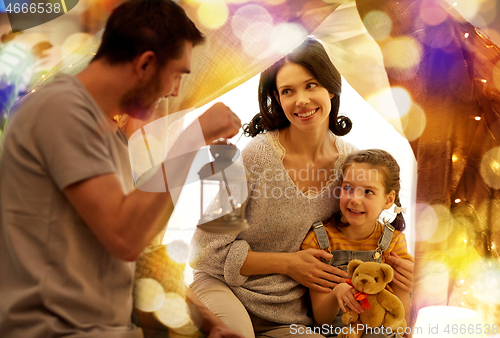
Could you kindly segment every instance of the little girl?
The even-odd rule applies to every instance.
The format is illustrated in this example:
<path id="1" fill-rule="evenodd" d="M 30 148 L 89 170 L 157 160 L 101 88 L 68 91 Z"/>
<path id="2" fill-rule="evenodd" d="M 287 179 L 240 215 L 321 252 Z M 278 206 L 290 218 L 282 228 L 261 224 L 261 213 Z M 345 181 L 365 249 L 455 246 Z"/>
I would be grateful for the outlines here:
<path id="1" fill-rule="evenodd" d="M 413 260 L 407 251 L 406 237 L 402 232 L 405 228 L 405 224 L 399 199 L 400 181 L 400 168 L 393 156 L 384 150 L 376 149 L 355 151 L 349 155 L 344 165 L 341 179 L 340 210 L 324 223 L 319 222 L 315 223 L 301 245 L 301 249 L 316 248 L 327 250 L 333 255 L 329 263 L 345 271 L 349 262 L 354 259 L 360 259 L 366 261 L 385 262 L 386 258 L 393 252 L 404 259 Z M 329 293 L 324 293 L 309 289 L 314 317 L 315 321 L 319 324 L 330 324 L 334 327 L 343 325 L 341 319 L 342 312 L 346 311 L 345 305 L 358 313 L 364 312 L 362 306 L 354 297 L 355 290 L 346 283 L 340 283 Z M 405 308 L 407 322 L 409 323 L 410 295 L 392 283 L 388 287 L 402 302 Z M 394 221 L 385 225 L 378 221 L 381 212 L 390 208 L 394 203 L 397 215 Z"/>

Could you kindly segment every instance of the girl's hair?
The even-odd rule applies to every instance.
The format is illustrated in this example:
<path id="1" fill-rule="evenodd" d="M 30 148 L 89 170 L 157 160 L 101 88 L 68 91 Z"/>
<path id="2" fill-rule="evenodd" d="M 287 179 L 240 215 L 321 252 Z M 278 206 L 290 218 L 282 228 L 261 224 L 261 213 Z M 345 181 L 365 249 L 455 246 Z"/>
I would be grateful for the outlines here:
<path id="1" fill-rule="evenodd" d="M 332 63 L 329 57 L 321 43 L 313 37 L 308 37 L 302 44 L 261 74 L 258 91 L 258 98 L 260 111 L 244 128 L 244 132 L 246 136 L 254 137 L 258 134 L 271 130 L 287 127 L 290 123 L 274 94 L 278 92 L 276 85 L 276 77 L 280 69 L 284 66 L 286 62 L 291 62 L 302 66 L 310 72 L 319 83 L 319 84 L 327 89 L 330 94 L 335 94 L 331 100 L 331 109 L 329 117 L 329 128 L 335 135 L 342 136 L 347 134 L 352 129 L 352 122 L 347 116 L 338 116 L 340 103 L 341 85 L 341 76 Z"/>
<path id="2" fill-rule="evenodd" d="M 400 168 L 397 162 L 391 154 L 381 149 L 369 149 L 367 150 L 362 150 L 351 153 L 347 158 L 344 164 L 343 171 L 350 165 L 354 163 L 365 163 L 382 170 L 381 171 L 384 175 L 383 184 L 385 189 L 385 193 L 389 194 L 393 189 L 395 193 L 395 197 L 394 204 L 399 207 L 401 207 L 399 195 L 400 187 Z M 390 224 L 397 230 L 404 231 L 406 224 L 402 212 L 396 214 L 396 218 Z"/>

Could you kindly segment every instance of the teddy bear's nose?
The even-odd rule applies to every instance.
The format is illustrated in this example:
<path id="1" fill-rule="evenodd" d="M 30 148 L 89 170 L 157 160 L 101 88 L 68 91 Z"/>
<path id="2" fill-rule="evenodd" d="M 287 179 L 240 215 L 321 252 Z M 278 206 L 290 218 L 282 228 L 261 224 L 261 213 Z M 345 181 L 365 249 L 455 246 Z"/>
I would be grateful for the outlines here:
<path id="1" fill-rule="evenodd" d="M 365 284 L 369 281 L 366 279 L 361 279 L 360 282 L 364 284 Z"/>

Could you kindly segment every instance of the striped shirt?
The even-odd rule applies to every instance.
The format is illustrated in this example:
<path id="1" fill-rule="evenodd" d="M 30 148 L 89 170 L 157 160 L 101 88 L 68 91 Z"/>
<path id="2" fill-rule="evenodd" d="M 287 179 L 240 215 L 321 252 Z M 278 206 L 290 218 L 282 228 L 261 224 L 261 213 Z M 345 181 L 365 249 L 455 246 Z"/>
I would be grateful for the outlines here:
<path id="1" fill-rule="evenodd" d="M 337 228 L 334 224 L 334 219 L 332 216 L 324 225 L 330 244 L 329 251 L 343 250 L 362 251 L 366 251 L 375 250 L 383 230 L 383 225 L 378 221 L 373 232 L 368 238 L 361 240 L 352 240 L 344 236 Z M 401 231 L 395 230 L 393 234 L 391 242 L 388 248 L 384 252 L 382 258 L 383 263 L 393 250 L 399 257 L 408 260 L 413 261 L 413 257 L 407 252 L 407 244 L 405 235 Z M 320 247 L 316 235 L 312 229 L 306 236 L 301 245 L 301 251 L 310 248 L 319 249 Z"/>

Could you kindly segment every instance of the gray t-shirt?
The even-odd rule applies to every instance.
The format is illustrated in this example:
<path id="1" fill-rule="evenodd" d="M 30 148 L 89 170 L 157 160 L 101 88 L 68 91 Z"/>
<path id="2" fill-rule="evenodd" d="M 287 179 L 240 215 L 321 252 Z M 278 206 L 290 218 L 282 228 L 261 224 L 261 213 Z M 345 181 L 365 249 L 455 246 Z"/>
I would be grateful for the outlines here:
<path id="1" fill-rule="evenodd" d="M 78 337 L 134 338 L 143 336 L 142 331 L 131 325 L 133 269 L 131 264 L 111 256 L 76 212 L 62 192 L 64 188 L 74 183 L 107 173 L 115 173 L 121 182 L 124 193 L 129 193 L 134 187 L 129 161 L 126 137 L 114 122 L 107 117 L 77 78 L 61 74 L 43 88 L 24 97 L 6 134 L 0 172 L 0 331 L 2 338 L 71 336 Z"/>

